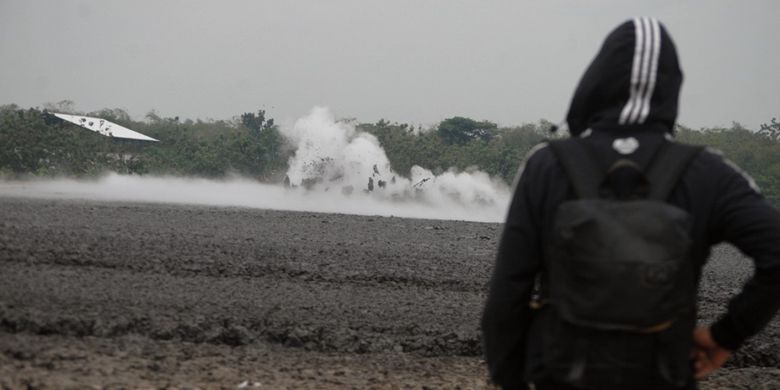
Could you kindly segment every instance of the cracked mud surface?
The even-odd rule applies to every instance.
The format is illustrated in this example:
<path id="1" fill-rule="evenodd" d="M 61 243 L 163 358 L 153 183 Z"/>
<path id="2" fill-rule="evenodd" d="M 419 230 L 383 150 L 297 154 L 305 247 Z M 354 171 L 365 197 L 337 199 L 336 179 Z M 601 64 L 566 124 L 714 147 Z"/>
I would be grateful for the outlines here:
<path id="1" fill-rule="evenodd" d="M 336 215 L 247 209 L 148 204 L 117 204 L 70 200 L 38 200 L 0 197 L 0 387 L 17 388 L 169 388 L 378 388 L 488 388 L 481 350 L 478 323 L 501 227 L 497 224 Z M 776 318 L 764 332 L 752 340 L 733 358 L 728 367 L 702 383 L 701 388 L 780 388 L 780 321 Z M 751 272 L 750 262 L 730 247 L 718 247 L 703 276 L 700 317 L 703 323 L 714 320 Z"/>

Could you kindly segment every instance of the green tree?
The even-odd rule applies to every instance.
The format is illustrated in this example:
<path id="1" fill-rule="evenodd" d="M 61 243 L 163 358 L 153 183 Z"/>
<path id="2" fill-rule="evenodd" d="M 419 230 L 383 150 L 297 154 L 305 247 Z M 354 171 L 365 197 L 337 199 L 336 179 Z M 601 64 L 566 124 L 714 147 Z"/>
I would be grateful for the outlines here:
<path id="1" fill-rule="evenodd" d="M 249 129 L 258 132 L 269 129 L 274 127 L 274 120 L 270 119 L 266 120 L 266 112 L 263 110 L 258 110 L 257 114 L 253 113 L 246 113 L 242 114 L 240 118 L 243 125 Z"/>
<path id="2" fill-rule="evenodd" d="M 477 140 L 488 141 L 494 137 L 496 133 L 497 127 L 495 123 L 484 121 L 479 122 L 469 118 L 461 117 L 453 117 L 444 120 L 439 125 L 437 131 L 439 135 L 446 143 L 462 145 L 473 140 Z"/>
<path id="3" fill-rule="evenodd" d="M 777 118 L 772 118 L 770 123 L 768 124 L 765 123 L 760 125 L 759 135 L 760 133 L 775 141 L 780 141 L 780 122 L 777 122 Z"/>

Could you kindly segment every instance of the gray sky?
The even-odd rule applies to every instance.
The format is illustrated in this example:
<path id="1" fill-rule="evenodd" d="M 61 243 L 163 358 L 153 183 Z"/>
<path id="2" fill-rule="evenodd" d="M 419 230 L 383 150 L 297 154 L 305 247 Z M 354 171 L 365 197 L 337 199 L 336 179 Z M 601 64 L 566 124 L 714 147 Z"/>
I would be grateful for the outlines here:
<path id="1" fill-rule="evenodd" d="M 15 103 L 27 108 L 70 98 L 82 112 L 119 107 L 139 118 L 153 108 L 164 116 L 226 119 L 261 107 L 280 122 L 305 115 L 315 104 L 330 107 L 338 117 L 354 117 L 361 121 L 387 120 L 429 125 L 456 114 L 511 125 L 545 118 L 556 122 L 563 118 L 576 83 L 609 30 L 632 16 L 655 16 L 667 25 L 677 45 L 685 77 L 679 122 L 696 128 L 727 125 L 736 120 L 752 129 L 780 114 L 780 55 L 777 26 L 780 1 L 714 0 L 699 1 L 555 0 L 522 1 L 392 0 L 153 1 L 0 0 L 0 104 Z"/>

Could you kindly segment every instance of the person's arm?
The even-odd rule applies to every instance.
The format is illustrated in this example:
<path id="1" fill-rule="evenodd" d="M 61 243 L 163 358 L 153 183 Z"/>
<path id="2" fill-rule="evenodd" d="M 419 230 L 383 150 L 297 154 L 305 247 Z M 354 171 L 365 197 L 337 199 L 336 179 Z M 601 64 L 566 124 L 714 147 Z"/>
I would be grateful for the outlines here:
<path id="1" fill-rule="evenodd" d="M 694 347 L 692 354 L 694 365 L 694 375 L 696 379 L 701 379 L 723 366 L 730 357 L 733 351 L 723 348 L 714 341 L 709 327 L 697 327 L 694 331 L 693 335 Z"/>
<path id="2" fill-rule="evenodd" d="M 523 372 L 525 364 L 526 335 L 531 313 L 529 303 L 535 277 L 539 270 L 541 258 L 540 228 L 539 223 L 540 207 L 539 202 L 541 198 L 538 188 L 542 186 L 540 167 L 534 154 L 528 160 L 523 171 L 518 179 L 499 246 L 482 321 L 483 339 L 487 364 L 491 378 L 495 383 L 507 388 L 524 386 Z"/>
<path id="3" fill-rule="evenodd" d="M 715 205 L 714 224 L 718 230 L 718 238 L 733 244 L 755 262 L 755 273 L 747 282 L 740 293 L 731 299 L 726 313 L 711 326 L 711 337 L 717 345 L 732 351 L 737 349 L 750 337 L 761 331 L 780 309 L 780 212 L 769 204 L 760 194 L 750 178 L 743 174 L 732 164 L 722 162 L 727 173 L 719 185 L 718 200 Z"/>

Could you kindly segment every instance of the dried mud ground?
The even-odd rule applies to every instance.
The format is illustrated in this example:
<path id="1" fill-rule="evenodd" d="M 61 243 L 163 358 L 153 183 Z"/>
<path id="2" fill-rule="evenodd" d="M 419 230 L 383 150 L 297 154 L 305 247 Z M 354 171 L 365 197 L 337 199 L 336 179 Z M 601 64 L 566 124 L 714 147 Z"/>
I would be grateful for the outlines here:
<path id="1" fill-rule="evenodd" d="M 481 352 L 478 324 L 501 225 L 493 224 L 157 204 L 118 204 L 76 200 L 42 200 L 0 197 L 0 388 L 489 388 Z M 701 384 L 702 389 L 779 389 L 780 381 L 780 320 L 776 317 L 770 327 L 744 347 L 725 368 Z M 712 321 L 751 271 L 750 262 L 730 247 L 718 247 L 704 274 L 701 295 L 701 321 Z"/>

